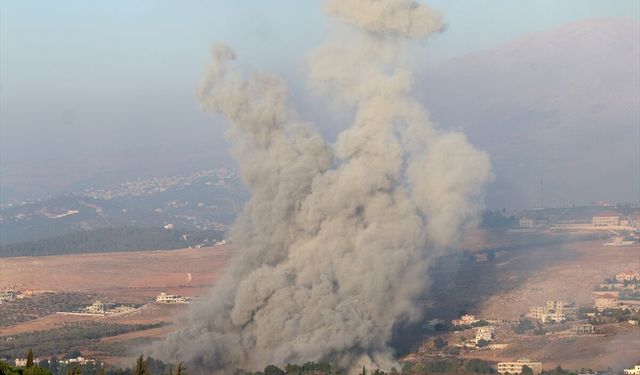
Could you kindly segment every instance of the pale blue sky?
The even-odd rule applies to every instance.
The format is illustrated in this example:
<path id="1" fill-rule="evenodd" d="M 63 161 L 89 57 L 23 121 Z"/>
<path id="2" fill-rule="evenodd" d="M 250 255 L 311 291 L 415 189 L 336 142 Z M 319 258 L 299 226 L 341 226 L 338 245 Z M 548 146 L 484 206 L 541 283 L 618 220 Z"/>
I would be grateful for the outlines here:
<path id="1" fill-rule="evenodd" d="M 221 130 L 204 126 L 212 120 L 199 112 L 193 97 L 193 91 L 207 58 L 210 43 L 220 41 L 231 45 L 238 53 L 241 64 L 281 74 L 294 81 L 303 76 L 305 54 L 320 43 L 326 34 L 320 1 L 282 0 L 188 1 L 141 0 L 133 1 L 50 1 L 0 0 L 0 167 L 6 172 L 25 160 L 44 163 L 49 159 L 99 159 L 113 154 L 138 156 L 172 146 L 176 149 L 219 146 Z M 525 1 L 499 0 L 432 0 L 430 4 L 444 13 L 449 26 L 446 32 L 425 43 L 422 51 L 431 63 L 440 63 L 452 57 L 496 46 L 527 33 L 550 29 L 579 19 L 628 17 L 640 19 L 640 0 L 547 0 Z"/>

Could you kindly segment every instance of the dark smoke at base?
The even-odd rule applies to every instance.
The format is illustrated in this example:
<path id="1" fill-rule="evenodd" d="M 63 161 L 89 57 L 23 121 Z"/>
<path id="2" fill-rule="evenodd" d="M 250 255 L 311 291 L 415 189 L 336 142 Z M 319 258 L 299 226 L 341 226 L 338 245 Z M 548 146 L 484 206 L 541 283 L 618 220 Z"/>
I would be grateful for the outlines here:
<path id="1" fill-rule="evenodd" d="M 227 135 L 243 179 L 251 193 L 251 199 L 229 233 L 238 253 L 208 299 L 192 307 L 187 328 L 172 334 L 153 348 L 152 356 L 169 361 L 184 361 L 206 371 L 262 368 L 267 364 L 299 363 L 324 359 L 346 368 L 374 365 L 389 368 L 393 362 L 393 351 L 389 345 L 394 327 L 400 322 L 415 323 L 422 313 L 417 301 L 426 286 L 428 260 L 453 241 L 463 226 L 474 220 L 481 205 L 483 188 L 491 176 L 488 156 L 472 147 L 461 134 L 443 132 L 430 122 L 424 109 L 410 97 L 412 78 L 406 59 L 410 40 L 424 37 L 443 28 L 440 14 L 410 0 L 336 0 L 326 3 L 326 13 L 345 22 L 333 39 L 313 53 L 310 63 L 310 77 L 314 89 L 341 104 L 357 109 L 353 124 L 341 132 L 335 145 L 328 145 L 310 124 L 301 122 L 288 100 L 287 85 L 281 78 L 257 72 L 246 78 L 230 64 L 236 54 L 228 47 L 220 45 L 212 47 L 212 59 L 196 92 L 203 110 L 224 115 L 231 126 Z"/>

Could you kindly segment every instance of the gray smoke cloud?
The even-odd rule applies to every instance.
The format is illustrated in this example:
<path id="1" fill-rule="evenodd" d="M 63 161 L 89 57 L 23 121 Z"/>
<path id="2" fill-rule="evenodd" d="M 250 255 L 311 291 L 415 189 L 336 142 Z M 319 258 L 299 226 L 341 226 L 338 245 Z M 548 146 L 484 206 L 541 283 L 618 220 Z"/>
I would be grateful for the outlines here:
<path id="1" fill-rule="evenodd" d="M 481 205 L 484 187 L 491 177 L 489 157 L 469 144 L 462 134 L 442 131 L 430 121 L 424 109 L 410 97 L 412 82 L 408 53 L 411 40 L 423 38 L 444 28 L 440 14 L 411 0 L 332 0 L 325 4 L 326 13 L 344 23 L 329 42 L 317 49 L 310 59 L 310 80 L 314 89 L 355 110 L 354 124 L 342 131 L 334 145 L 329 145 L 310 124 L 301 121 L 289 102 L 286 81 L 269 74 L 255 73 L 245 78 L 232 63 L 236 56 L 228 46 L 212 46 L 211 60 L 196 93 L 203 110 L 223 115 L 231 125 L 227 135 L 251 199 L 229 233 L 237 254 L 207 300 L 191 307 L 187 328 L 174 333 L 153 348 L 153 356 L 170 361 L 185 361 L 207 370 L 259 369 L 270 363 L 281 365 L 326 359 L 348 368 L 365 364 L 390 367 L 394 356 L 389 344 L 395 324 L 419 320 L 421 312 L 418 300 L 428 282 L 427 263 L 440 249 L 452 244 L 460 230 L 474 220 Z"/>

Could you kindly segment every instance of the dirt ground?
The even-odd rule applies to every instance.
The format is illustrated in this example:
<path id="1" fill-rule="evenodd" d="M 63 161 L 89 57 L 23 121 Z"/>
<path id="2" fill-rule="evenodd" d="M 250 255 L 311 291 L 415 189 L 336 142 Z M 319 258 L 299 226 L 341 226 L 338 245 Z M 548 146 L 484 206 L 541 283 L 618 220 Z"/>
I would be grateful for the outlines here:
<path id="1" fill-rule="evenodd" d="M 593 287 L 602 282 L 604 278 L 612 277 L 616 274 L 626 270 L 640 270 L 640 247 L 603 247 L 601 241 L 591 241 L 587 242 L 574 242 L 523 251 L 519 254 L 498 256 L 495 262 L 495 272 L 498 284 L 505 286 L 504 291 L 486 299 L 478 311 L 484 316 L 516 317 L 527 312 L 529 306 L 543 303 L 548 300 L 561 300 L 572 301 L 581 306 L 593 306 Z"/>
<path id="2" fill-rule="evenodd" d="M 603 247 L 603 240 L 582 241 L 552 234 L 494 232 L 480 231 L 467 236 L 460 245 L 433 263 L 427 279 L 429 291 L 425 297 L 425 318 L 455 319 L 462 310 L 484 317 L 514 318 L 528 311 L 529 306 L 542 303 L 550 298 L 574 301 L 579 305 L 591 306 L 593 302 L 591 291 L 602 279 L 628 269 L 640 270 L 640 247 Z M 185 296 L 200 297 L 207 295 L 234 251 L 229 245 L 211 248 L 34 257 L 0 258 L 0 285 L 22 290 L 52 290 L 58 292 L 101 294 L 116 302 L 147 304 L 161 291 Z M 506 348 L 474 352 L 469 355 L 495 361 L 529 357 L 542 360 L 549 369 L 559 364 L 566 368 L 616 368 L 640 360 L 640 327 L 622 326 L 612 328 L 604 334 L 596 337 L 567 338 L 549 337 L 525 337 L 512 335 L 509 330 L 498 331 L 496 342 L 508 344 Z M 102 339 L 106 343 L 118 343 L 143 338 L 160 338 L 181 326 L 187 306 L 172 306 L 149 304 L 133 313 L 122 316 L 98 318 L 55 315 L 1 329 L 0 336 L 58 327 L 65 322 L 89 319 L 126 324 L 169 322 L 166 326 Z M 497 256 L 492 261 L 478 261 L 465 257 L 464 252 L 485 251 L 492 248 Z M 100 358 L 111 364 L 129 364 L 133 358 L 109 357 L 100 352 Z M 532 247 L 531 241 L 541 241 Z"/>
<path id="3" fill-rule="evenodd" d="M 451 319 L 456 317 L 463 310 L 483 318 L 516 318 L 527 312 L 530 306 L 541 304 L 548 300 L 559 300 L 574 301 L 577 306 L 593 307 L 592 289 L 604 279 L 626 270 L 640 271 L 640 247 L 605 247 L 603 239 L 584 241 L 564 238 L 537 246 L 524 246 L 519 234 L 508 234 L 494 242 L 495 233 L 476 233 L 475 238 L 466 238 L 461 250 L 476 251 L 496 248 L 496 258 L 492 261 L 462 260 L 454 254 L 435 263 L 430 272 L 431 292 L 426 301 L 428 319 L 437 318 Z M 636 363 L 640 358 L 640 327 L 622 323 L 608 327 L 601 335 L 569 338 L 550 336 L 525 337 L 513 334 L 510 329 L 498 330 L 495 342 L 509 344 L 503 349 L 474 351 L 465 356 L 495 361 L 510 360 L 526 357 L 542 361 L 545 367 L 551 369 L 560 364 L 565 368 L 619 369 Z M 449 336 L 450 342 L 457 342 L 456 336 Z M 464 333 L 468 338 L 473 336 L 473 331 Z M 531 239 L 540 234 L 525 234 Z M 553 238 L 551 233 L 541 235 Z"/>
<path id="4" fill-rule="evenodd" d="M 173 306 L 150 304 L 160 292 L 192 297 L 202 297 L 207 295 L 234 251 L 229 245 L 206 248 L 159 251 L 122 252 L 94 254 L 81 254 L 39 257 L 0 258 L 0 285 L 23 291 L 28 290 L 34 291 L 45 290 L 56 292 L 81 293 L 89 293 L 104 296 L 106 300 L 127 303 L 143 304 L 144 306 L 132 313 L 114 317 L 97 317 L 70 315 L 52 315 L 7 327 L 0 328 L 0 335 L 10 335 L 33 331 L 57 328 L 69 322 L 92 320 L 123 324 L 176 323 L 187 309 L 187 305 L 177 305 Z M 152 337 L 158 337 L 158 332 L 151 330 L 135 333 L 143 336 L 147 333 Z M 158 331 L 166 333 L 172 329 L 176 329 L 177 325 L 171 324 Z M 119 340 L 115 336 L 112 340 Z"/>
<path id="5" fill-rule="evenodd" d="M 233 252 L 229 245 L 206 248 L 159 251 L 120 252 L 93 254 L 80 254 L 38 257 L 0 258 L 0 285 L 20 290 L 47 290 L 62 292 L 101 294 L 112 297 L 119 302 L 134 303 L 144 303 L 154 298 L 160 291 L 187 296 L 202 296 L 212 285 Z"/>

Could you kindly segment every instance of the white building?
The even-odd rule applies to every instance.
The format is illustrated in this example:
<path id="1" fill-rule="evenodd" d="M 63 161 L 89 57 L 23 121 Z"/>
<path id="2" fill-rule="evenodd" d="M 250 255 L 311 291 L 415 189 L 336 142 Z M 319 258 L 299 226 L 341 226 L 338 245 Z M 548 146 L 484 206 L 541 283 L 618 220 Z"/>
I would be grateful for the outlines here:
<path id="1" fill-rule="evenodd" d="M 477 343 L 481 340 L 487 341 L 488 342 L 492 340 L 494 336 L 494 327 L 490 326 L 486 326 L 482 327 L 478 327 L 475 334 L 475 342 Z"/>
<path id="2" fill-rule="evenodd" d="M 89 359 L 82 356 L 78 356 L 80 357 L 67 359 L 61 362 L 68 365 L 71 364 L 83 365 L 90 364 L 96 364 L 96 360 L 94 359 Z"/>
<path id="3" fill-rule="evenodd" d="M 170 304 L 185 304 L 189 303 L 189 299 L 187 297 L 183 297 L 175 295 L 166 294 L 165 292 L 161 292 L 159 296 L 157 296 L 156 301 L 157 303 Z"/>
<path id="4" fill-rule="evenodd" d="M 452 325 L 456 326 L 470 325 L 478 322 L 480 321 L 473 315 L 465 314 L 460 317 L 460 319 L 458 319 L 452 320 Z"/>
<path id="5" fill-rule="evenodd" d="M 635 365 L 635 367 L 631 369 L 624 369 L 624 374 L 627 375 L 640 375 L 640 365 Z"/>
<path id="6" fill-rule="evenodd" d="M 536 221 L 534 218 L 528 217 L 523 217 L 519 219 L 519 227 L 522 228 L 532 229 L 536 227 Z"/>
<path id="7" fill-rule="evenodd" d="M 13 291 L 7 290 L 4 290 L 0 291 L 0 301 L 10 301 L 16 298 L 16 293 Z"/>
<path id="8" fill-rule="evenodd" d="M 89 306 L 85 309 L 86 312 L 92 314 L 107 314 L 110 310 L 114 309 L 116 305 L 113 303 L 104 303 L 99 300 L 98 300 Z"/>
<path id="9" fill-rule="evenodd" d="M 520 374 L 522 371 L 524 366 L 527 366 L 532 369 L 534 374 L 540 374 L 542 371 L 542 362 L 535 362 L 529 359 L 520 359 L 514 362 L 499 362 L 497 366 L 498 373 L 501 374 L 509 373 L 510 374 Z"/>
<path id="10" fill-rule="evenodd" d="M 640 273 L 635 272 L 635 271 L 628 270 L 616 275 L 616 280 L 620 282 L 629 281 L 636 280 L 634 279 L 640 280 Z M 1 294 L 0 297 L 1 299 Z"/>
<path id="11" fill-rule="evenodd" d="M 543 314 L 541 317 L 541 322 L 546 323 L 548 323 L 553 322 L 558 323 L 562 322 L 566 320 L 566 315 L 563 313 L 556 312 L 552 312 L 552 313 Z"/>
<path id="12" fill-rule="evenodd" d="M 16 358 L 15 361 L 15 367 L 26 367 L 27 363 L 27 359 L 25 358 Z M 35 365 L 39 364 L 41 360 L 38 358 L 34 358 L 33 361 Z"/>
<path id="13" fill-rule="evenodd" d="M 593 325 L 589 324 L 580 324 L 582 325 L 578 325 L 573 328 L 573 332 L 577 335 L 586 334 L 591 334 L 595 333 L 595 329 Z"/>
<path id="14" fill-rule="evenodd" d="M 530 307 L 527 317 L 538 320 L 542 322 L 561 322 L 566 320 L 568 315 L 574 316 L 576 313 L 576 309 L 570 307 L 568 302 L 561 300 L 548 300 L 545 305 L 539 306 L 534 306 Z"/>

